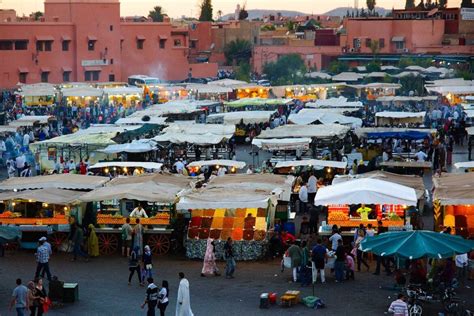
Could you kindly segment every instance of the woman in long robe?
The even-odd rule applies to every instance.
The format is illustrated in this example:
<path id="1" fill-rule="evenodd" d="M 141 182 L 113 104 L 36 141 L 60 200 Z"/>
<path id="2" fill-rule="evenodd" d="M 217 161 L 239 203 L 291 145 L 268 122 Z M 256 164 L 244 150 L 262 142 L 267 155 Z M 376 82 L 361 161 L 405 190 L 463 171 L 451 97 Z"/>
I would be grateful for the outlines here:
<path id="1" fill-rule="evenodd" d="M 88 229 L 89 227 L 88 247 L 88 252 L 89 256 L 94 257 L 100 256 L 99 255 L 99 251 L 98 238 L 96 234 L 94 225 L 93 224 L 89 224 Z"/>
<path id="2" fill-rule="evenodd" d="M 206 274 L 212 275 L 219 276 L 218 270 L 216 262 L 215 252 L 215 248 L 213 240 L 209 238 L 207 241 L 207 246 L 204 258 L 203 266 L 201 274 L 202 277 L 206 276 Z"/>

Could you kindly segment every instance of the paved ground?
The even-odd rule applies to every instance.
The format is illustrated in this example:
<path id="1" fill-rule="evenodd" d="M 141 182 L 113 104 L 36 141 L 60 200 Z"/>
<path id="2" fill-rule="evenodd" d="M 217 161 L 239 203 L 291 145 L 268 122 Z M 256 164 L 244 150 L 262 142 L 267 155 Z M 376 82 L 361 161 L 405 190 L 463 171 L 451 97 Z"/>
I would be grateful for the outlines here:
<path id="1" fill-rule="evenodd" d="M 181 258 L 167 256 L 155 259 L 155 279 L 161 280 L 166 279 L 170 282 L 170 304 L 167 314 L 174 315 L 178 280 L 177 273 L 182 270 L 190 280 L 192 309 L 196 315 L 272 315 L 276 313 L 284 315 L 308 315 L 312 314 L 325 315 L 383 315 L 396 292 L 379 288 L 392 285 L 392 277 L 383 276 L 375 276 L 368 272 L 356 273 L 356 280 L 341 284 L 334 283 L 332 275 L 326 284 L 315 284 L 315 295 L 321 297 L 327 305 L 327 309 L 315 311 L 302 305 L 287 309 L 275 306 L 267 310 L 259 310 L 259 296 L 261 292 L 273 291 L 280 294 L 289 289 L 301 290 L 303 296 L 312 295 L 312 288 L 301 288 L 299 284 L 289 284 L 290 270 L 280 273 L 278 261 L 266 261 L 247 263 L 238 263 L 236 278 L 231 280 L 220 277 L 200 277 L 201 262 L 188 260 Z M 145 315 L 139 306 L 144 298 L 144 288 L 139 287 L 135 279 L 132 286 L 127 285 L 128 272 L 126 259 L 116 256 L 98 258 L 88 262 L 70 262 L 66 255 L 54 255 L 51 264 L 51 271 L 62 280 L 79 283 L 80 301 L 51 311 L 50 315 Z M 20 251 L 0 259 L 0 315 L 13 315 L 7 312 L 7 305 L 17 277 L 27 280 L 31 278 L 34 272 L 35 265 L 32 252 Z M 440 306 L 436 303 L 426 307 L 427 315 L 437 315 Z M 472 290 L 463 289 L 459 290 L 465 299 L 472 296 Z M 474 308 L 474 302 L 470 300 L 470 307 Z M 223 268 L 223 262 L 218 265 Z"/>

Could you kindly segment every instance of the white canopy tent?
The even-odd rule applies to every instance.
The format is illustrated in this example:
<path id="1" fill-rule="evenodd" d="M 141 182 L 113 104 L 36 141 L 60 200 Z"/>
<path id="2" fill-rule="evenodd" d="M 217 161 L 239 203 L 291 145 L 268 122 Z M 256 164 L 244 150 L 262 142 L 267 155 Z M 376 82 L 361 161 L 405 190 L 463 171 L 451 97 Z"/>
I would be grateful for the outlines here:
<path id="1" fill-rule="evenodd" d="M 326 125 L 285 125 L 272 129 L 267 129 L 262 131 L 258 138 L 258 139 L 279 138 L 320 138 L 343 137 L 350 129 L 350 127 L 337 124 L 328 124 Z"/>
<path id="2" fill-rule="evenodd" d="M 290 115 L 288 119 L 289 122 L 299 125 L 307 125 L 312 123 L 319 122 L 323 124 L 331 124 L 336 123 L 344 125 L 349 125 L 353 127 L 362 127 L 362 121 L 360 118 L 352 117 L 345 116 L 337 113 L 326 112 L 315 109 L 301 109 L 298 113 Z"/>
<path id="3" fill-rule="evenodd" d="M 332 80 L 335 81 L 356 81 L 360 80 L 364 78 L 364 76 L 360 74 L 352 72 L 342 72 L 332 77 Z"/>
<path id="4" fill-rule="evenodd" d="M 305 74 L 305 77 L 310 78 L 317 78 L 329 80 L 333 77 L 332 76 L 326 73 L 320 72 L 312 72 Z"/>
<path id="5" fill-rule="evenodd" d="M 22 85 L 20 87 L 20 91 L 17 93 L 23 97 L 34 97 L 51 96 L 55 96 L 56 92 L 57 92 L 54 86 L 54 85 L 47 83 L 36 83 L 38 84 Z"/>
<path id="6" fill-rule="evenodd" d="M 269 122 L 272 115 L 276 113 L 276 111 L 237 111 L 233 112 L 229 112 L 216 114 L 212 114 L 207 117 L 207 122 L 211 123 L 216 122 L 222 122 L 229 125 L 238 125 L 242 120 L 244 124 L 255 124 Z"/>
<path id="7" fill-rule="evenodd" d="M 392 75 L 392 77 L 397 78 L 401 78 L 409 76 L 413 76 L 416 77 L 420 76 L 424 77 L 423 75 L 418 72 L 414 71 L 404 71 L 400 73 L 395 75 Z"/>
<path id="8" fill-rule="evenodd" d="M 311 142 L 311 138 L 291 138 L 269 139 L 262 139 L 254 138 L 252 141 L 252 145 L 254 145 L 265 150 L 273 151 L 274 150 L 295 150 L 299 149 L 308 150 Z"/>
<path id="9" fill-rule="evenodd" d="M 345 169 L 347 166 L 347 162 L 338 161 L 322 160 L 310 159 L 308 160 L 302 160 L 286 161 L 278 162 L 275 167 L 276 168 L 280 168 L 297 167 L 302 166 L 323 167 L 336 168 L 341 169 Z"/>
<path id="10" fill-rule="evenodd" d="M 468 161 L 464 162 L 459 162 L 454 164 L 456 168 L 461 169 L 459 168 L 464 168 L 469 169 L 474 168 L 474 161 Z"/>
<path id="11" fill-rule="evenodd" d="M 194 161 L 187 165 L 187 167 L 192 167 L 213 166 L 220 166 L 233 167 L 237 169 L 243 169 L 246 165 L 246 163 L 241 161 L 228 160 L 222 159 L 216 159 L 218 160 L 214 160 Z"/>
<path id="12" fill-rule="evenodd" d="M 129 86 L 123 86 L 121 87 L 107 87 L 102 89 L 104 93 L 105 94 L 109 96 L 116 95 L 135 95 L 139 96 L 143 94 L 143 89 L 141 88 Z"/>
<path id="13" fill-rule="evenodd" d="M 103 95 L 103 90 L 95 88 L 84 86 L 80 87 L 76 87 L 63 89 L 62 90 L 61 92 L 64 97 L 99 97 Z"/>
<path id="14" fill-rule="evenodd" d="M 156 144 L 154 141 L 146 139 L 142 139 L 140 140 L 136 140 L 130 143 L 118 144 L 110 145 L 101 151 L 108 154 L 115 154 L 123 152 L 130 153 L 140 153 L 152 151 L 157 149 Z"/>
<path id="15" fill-rule="evenodd" d="M 166 117 L 155 117 L 157 116 L 147 117 L 150 119 L 143 120 L 143 117 L 129 117 L 131 116 L 123 118 L 118 119 L 115 123 L 117 125 L 140 125 L 147 124 L 162 125 L 166 125 Z"/>
<path id="16" fill-rule="evenodd" d="M 385 111 L 376 113 L 375 118 L 375 122 L 377 126 L 389 124 L 390 125 L 402 123 L 415 123 L 422 124 L 425 116 L 427 112 L 397 112 Z"/>
<path id="17" fill-rule="evenodd" d="M 116 167 L 121 168 L 142 168 L 152 170 L 160 170 L 163 164 L 162 163 L 148 162 L 140 162 L 124 161 L 126 162 L 118 161 L 109 161 L 105 162 L 100 162 L 93 165 L 89 167 L 89 169 L 110 168 Z"/>
<path id="18" fill-rule="evenodd" d="M 16 177 L 0 182 L 0 190 L 23 190 L 44 189 L 53 188 L 60 189 L 83 190 L 91 190 L 104 185 L 104 184 L 110 180 L 108 177 L 94 176 L 89 176 L 74 174 L 55 174 L 51 175 L 30 177 Z"/>
<path id="19" fill-rule="evenodd" d="M 417 205 L 417 197 L 414 189 L 394 183 L 371 178 L 364 178 L 362 179 L 357 179 L 329 186 L 321 188 L 317 191 L 314 203 L 316 205 L 353 204 L 383 204 L 406 205 Z"/>
<path id="20" fill-rule="evenodd" d="M 357 101 L 355 102 L 349 102 L 348 103 L 347 98 L 340 96 L 342 97 L 316 100 L 315 102 L 310 102 L 306 103 L 305 107 L 318 108 L 362 108 L 363 106 L 362 102 Z"/>
<path id="21" fill-rule="evenodd" d="M 167 127 L 163 131 L 163 133 L 153 138 L 157 142 L 169 142 L 177 144 L 188 143 L 205 146 L 208 145 L 214 145 L 231 138 L 235 132 L 235 125 L 209 124 L 201 124 L 178 122 L 180 123 L 175 122 L 175 123 Z"/>

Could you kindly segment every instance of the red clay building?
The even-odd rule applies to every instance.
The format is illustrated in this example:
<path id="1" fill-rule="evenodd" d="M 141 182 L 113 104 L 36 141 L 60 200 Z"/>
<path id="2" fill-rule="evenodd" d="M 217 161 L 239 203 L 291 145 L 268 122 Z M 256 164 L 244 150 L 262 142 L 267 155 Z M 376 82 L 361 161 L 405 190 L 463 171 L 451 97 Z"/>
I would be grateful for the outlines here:
<path id="1" fill-rule="evenodd" d="M 29 83 L 42 82 L 58 83 L 72 81 L 126 81 L 127 77 L 134 74 L 144 74 L 166 80 L 182 80 L 187 78 L 191 71 L 192 77 L 204 77 L 215 76 L 217 72 L 217 64 L 209 63 L 195 63 L 189 60 L 190 34 L 188 27 L 175 27 L 168 20 L 162 23 L 146 22 L 127 22 L 120 18 L 120 4 L 118 0 L 45 0 L 45 12 L 41 21 L 33 22 L 20 22 L 4 19 L 0 21 L 0 88 L 12 88 L 19 82 Z"/>

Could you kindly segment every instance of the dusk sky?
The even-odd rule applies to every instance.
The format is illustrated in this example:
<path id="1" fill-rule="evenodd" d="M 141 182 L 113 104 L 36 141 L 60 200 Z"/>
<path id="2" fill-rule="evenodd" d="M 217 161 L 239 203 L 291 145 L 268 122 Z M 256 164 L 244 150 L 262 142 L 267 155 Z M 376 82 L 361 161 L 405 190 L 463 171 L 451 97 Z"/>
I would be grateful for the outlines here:
<path id="1" fill-rule="evenodd" d="M 121 15 L 146 15 L 151 8 L 156 5 L 161 5 L 164 9 L 166 13 L 172 17 L 180 17 L 181 15 L 194 16 L 198 15 L 198 6 L 199 0 L 163 0 L 159 1 L 153 0 L 121 0 Z M 247 3 L 247 9 L 261 9 L 292 10 L 301 11 L 307 13 L 323 13 L 333 8 L 341 6 L 352 6 L 355 0 L 290 0 L 249 0 Z M 43 0 L 0 0 L 0 8 L 5 9 L 16 9 L 19 15 L 24 14 L 28 14 L 34 11 L 43 11 Z M 214 12 L 215 15 L 218 10 L 222 10 L 224 14 L 234 12 L 237 3 L 244 3 L 246 0 L 213 0 Z M 405 5 L 405 0 L 377 0 L 377 6 L 388 8 L 401 8 Z M 448 0 L 449 6 L 459 6 L 461 0 Z M 359 7 L 365 6 L 365 0 L 359 0 Z"/>

